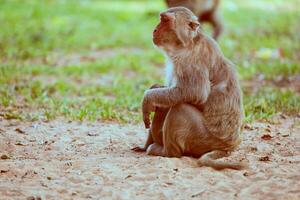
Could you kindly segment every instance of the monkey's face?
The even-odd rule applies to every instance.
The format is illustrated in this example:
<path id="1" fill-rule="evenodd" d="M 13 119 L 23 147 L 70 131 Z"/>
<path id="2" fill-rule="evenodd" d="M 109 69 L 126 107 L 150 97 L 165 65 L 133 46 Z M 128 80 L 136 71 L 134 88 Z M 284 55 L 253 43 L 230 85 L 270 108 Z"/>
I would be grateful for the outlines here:
<path id="1" fill-rule="evenodd" d="M 180 44 L 180 41 L 177 36 L 175 30 L 175 17 L 174 13 L 171 13 L 165 12 L 160 14 L 160 23 L 158 24 L 153 32 L 153 43 L 156 45 L 160 47 L 172 46 L 176 45 L 175 46 Z"/>
<path id="2" fill-rule="evenodd" d="M 199 26 L 199 23 L 196 16 L 189 10 L 185 8 L 181 7 L 174 7 L 176 8 L 171 8 L 164 12 L 160 13 L 160 23 L 158 24 L 153 32 L 153 43 L 159 47 L 165 48 L 165 50 L 170 49 L 174 50 L 181 49 L 189 45 L 195 36 Z"/>

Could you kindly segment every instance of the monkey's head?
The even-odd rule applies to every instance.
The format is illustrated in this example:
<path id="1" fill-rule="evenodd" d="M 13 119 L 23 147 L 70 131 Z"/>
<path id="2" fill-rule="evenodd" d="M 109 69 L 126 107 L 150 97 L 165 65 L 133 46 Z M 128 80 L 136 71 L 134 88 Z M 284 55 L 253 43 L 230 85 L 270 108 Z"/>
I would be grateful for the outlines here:
<path id="1" fill-rule="evenodd" d="M 167 11 L 160 13 L 160 23 L 158 24 L 153 32 L 153 41 L 155 45 L 162 48 L 167 51 L 181 49 L 188 46 L 192 43 L 193 39 L 197 34 L 200 24 L 197 18 L 189 9 L 182 7 L 175 7 L 167 10 Z"/>

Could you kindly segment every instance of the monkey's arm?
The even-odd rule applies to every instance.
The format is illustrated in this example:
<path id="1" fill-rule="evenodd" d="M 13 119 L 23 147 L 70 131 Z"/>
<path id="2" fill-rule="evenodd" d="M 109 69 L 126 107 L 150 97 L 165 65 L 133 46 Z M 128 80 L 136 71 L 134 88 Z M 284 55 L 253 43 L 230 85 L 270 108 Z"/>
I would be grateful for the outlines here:
<path id="1" fill-rule="evenodd" d="M 173 87 L 159 88 L 148 90 L 145 93 L 142 105 L 143 113 L 143 118 L 146 129 L 150 127 L 150 113 L 155 111 L 155 107 L 171 107 L 177 104 L 182 103 L 193 103 L 199 105 L 205 103 L 209 95 L 210 91 L 210 83 L 208 79 L 208 75 L 206 73 L 202 73 L 197 76 L 199 80 L 197 80 L 197 84 L 185 84 L 185 87 Z"/>

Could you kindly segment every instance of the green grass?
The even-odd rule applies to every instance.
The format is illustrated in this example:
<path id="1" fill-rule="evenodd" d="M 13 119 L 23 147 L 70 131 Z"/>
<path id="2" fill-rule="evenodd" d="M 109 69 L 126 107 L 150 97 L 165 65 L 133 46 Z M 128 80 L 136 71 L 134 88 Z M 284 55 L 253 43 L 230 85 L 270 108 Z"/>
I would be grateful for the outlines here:
<path id="1" fill-rule="evenodd" d="M 1 0 L 0 7 L 0 114 L 6 118 L 14 118 L 26 120 L 44 119 L 49 120 L 62 116 L 71 120 L 116 120 L 120 122 L 141 122 L 140 103 L 144 90 L 154 83 L 162 83 L 164 59 L 161 53 L 151 43 L 151 33 L 158 20 L 158 13 L 165 8 L 163 1 L 157 0 L 140 1 L 134 0 L 69 1 L 53 0 Z M 245 1 L 234 0 L 234 4 L 223 0 L 222 8 L 226 30 L 221 39 L 220 44 L 225 55 L 237 64 L 239 74 L 241 79 L 250 79 L 262 73 L 268 79 L 275 79 L 278 75 L 286 77 L 300 73 L 300 22 L 299 0 Z M 248 122 L 257 119 L 268 118 L 278 112 L 293 113 L 300 113 L 300 96 L 292 91 L 266 86 L 254 93 L 245 92 L 244 103 Z M 76 55 L 88 55 L 92 52 L 100 52 L 104 50 L 111 50 L 111 56 L 101 56 L 95 60 L 81 60 L 60 65 L 56 64 L 58 59 L 66 59 Z M 267 57 L 256 55 L 263 48 L 267 48 L 271 51 L 278 49 L 284 54 L 280 57 Z M 210 32 L 209 26 L 204 27 Z"/>

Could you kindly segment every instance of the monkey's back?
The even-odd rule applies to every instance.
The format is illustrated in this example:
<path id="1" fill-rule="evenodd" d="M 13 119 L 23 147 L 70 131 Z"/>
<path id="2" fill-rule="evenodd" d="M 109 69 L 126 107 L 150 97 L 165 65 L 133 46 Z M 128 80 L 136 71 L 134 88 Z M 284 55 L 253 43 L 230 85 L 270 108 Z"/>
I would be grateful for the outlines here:
<path id="1" fill-rule="evenodd" d="M 227 72 L 227 78 L 223 81 L 227 84 L 221 89 L 212 87 L 211 95 L 208 98 L 204 106 L 203 113 L 205 120 L 205 125 L 211 134 L 220 139 L 230 144 L 240 140 L 240 132 L 243 121 L 244 116 L 244 112 L 242 102 L 242 92 L 235 72 L 234 67 L 230 62 L 225 61 L 223 66 Z"/>

